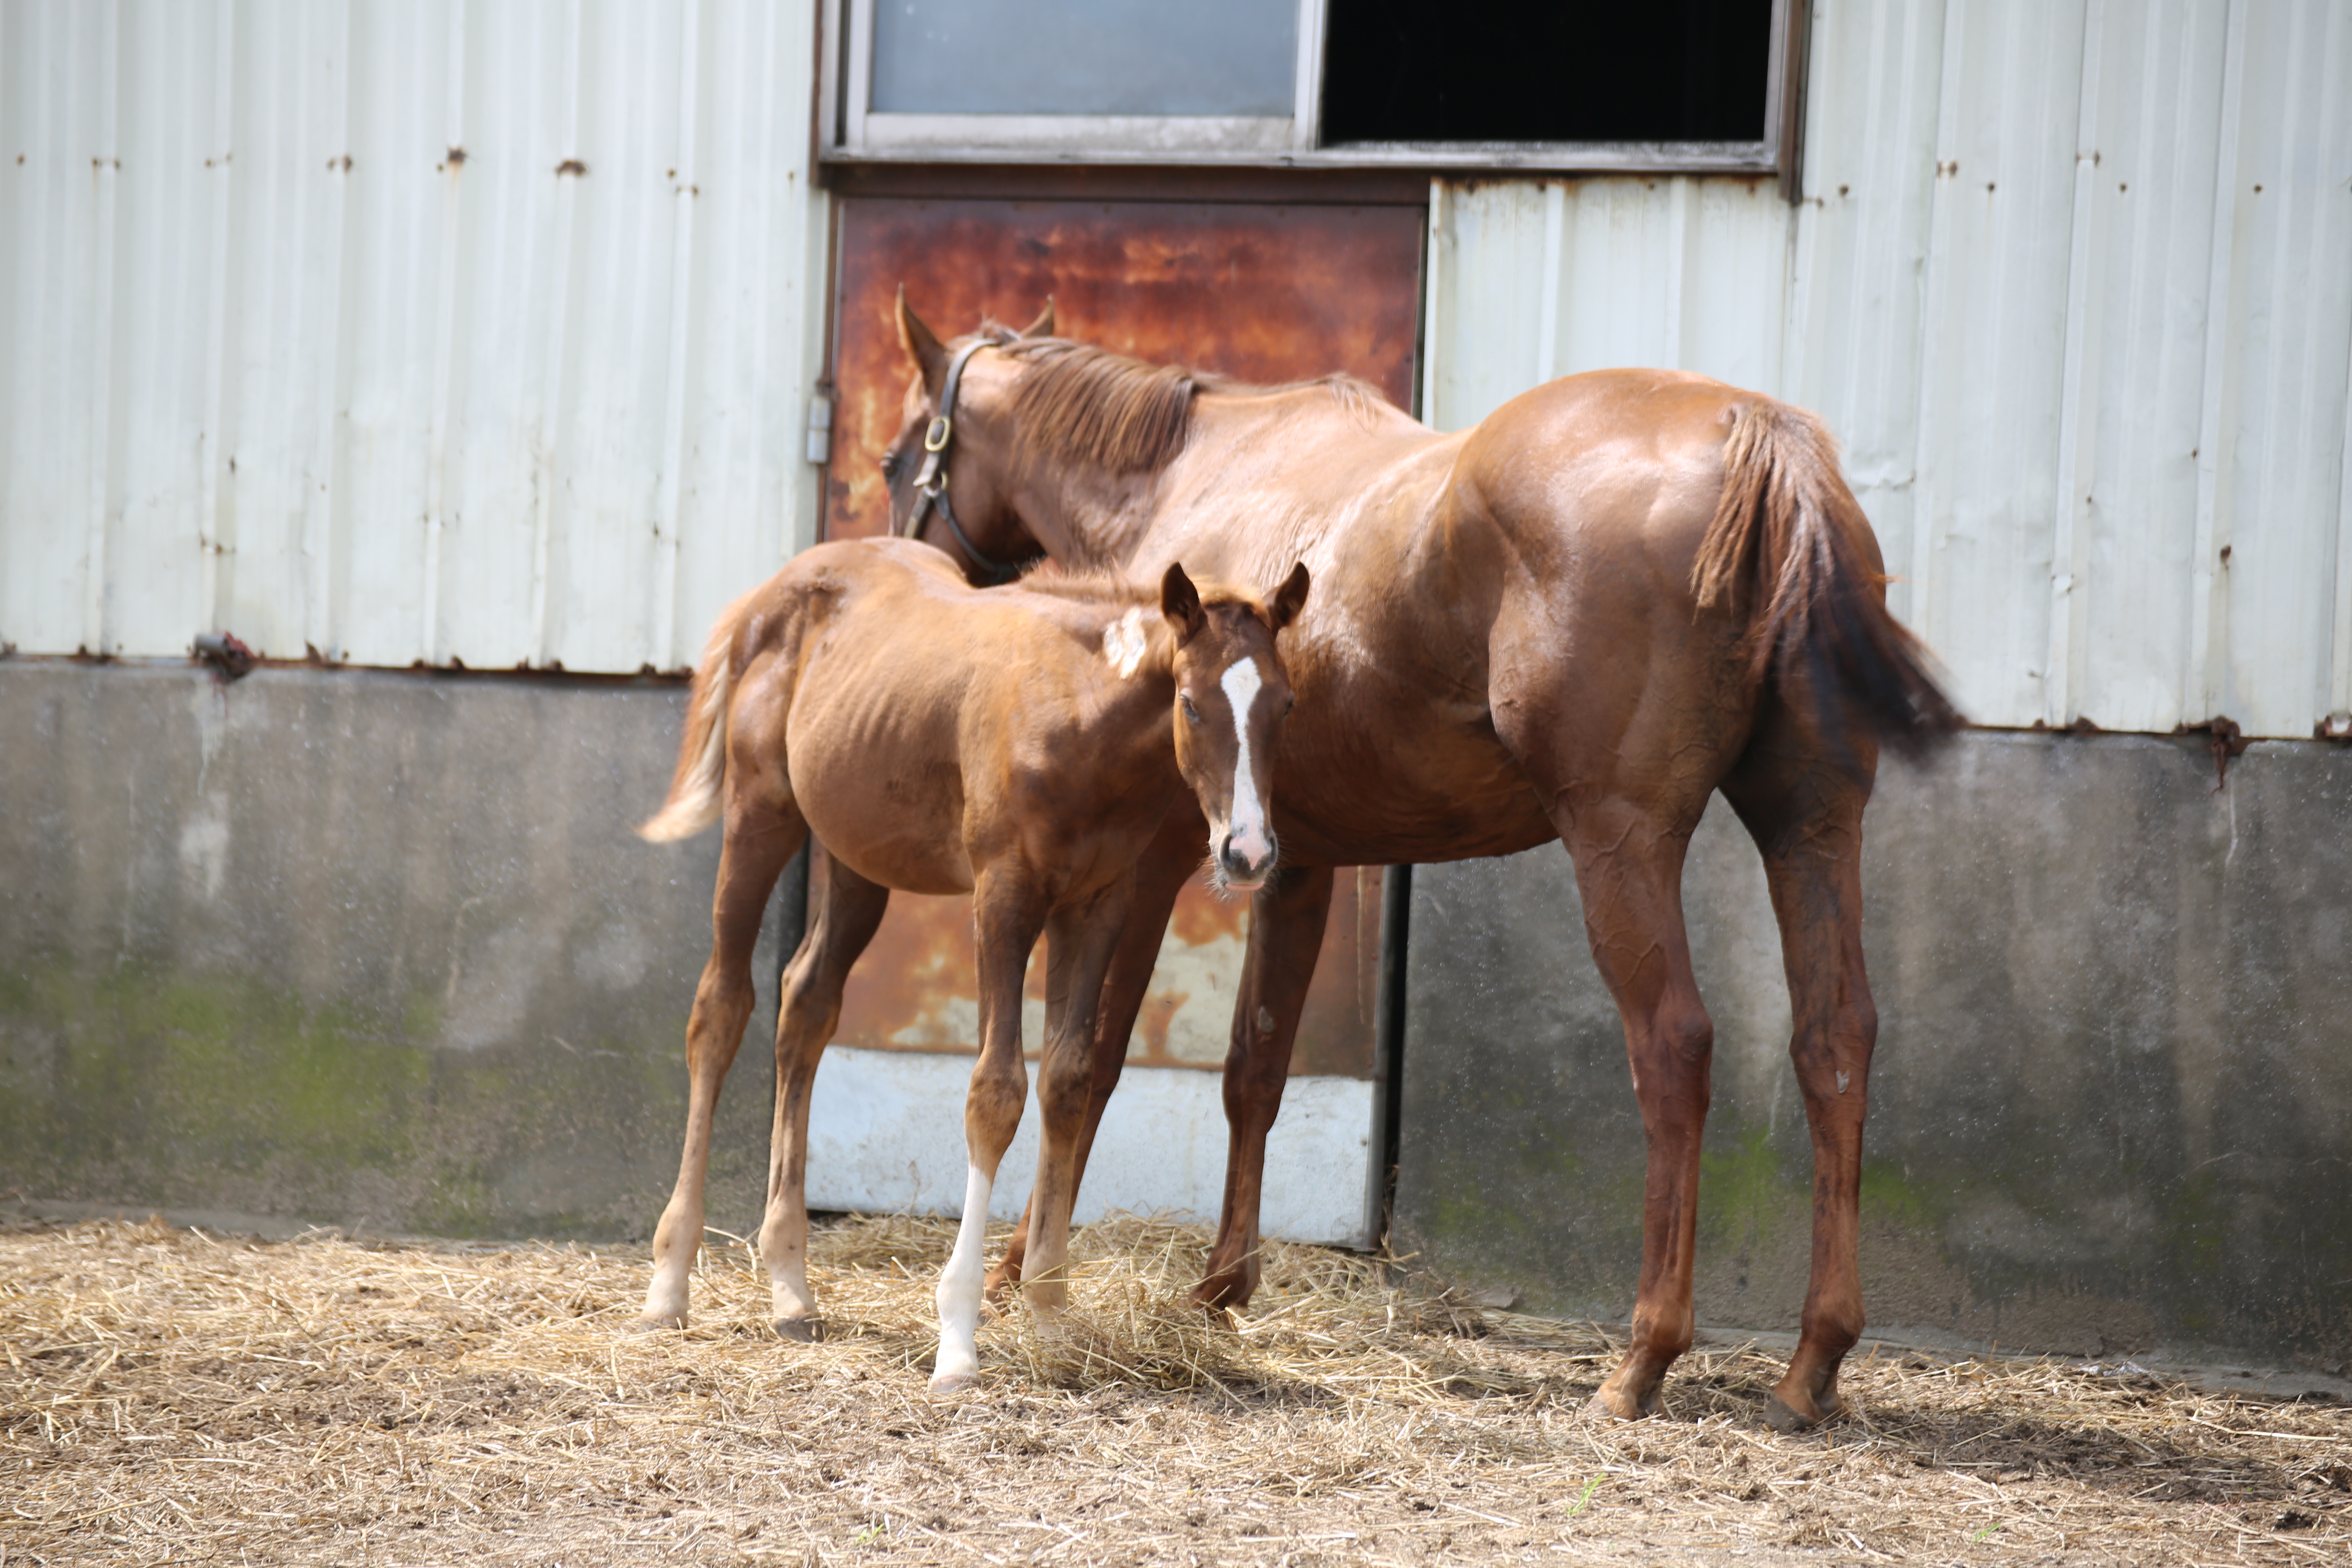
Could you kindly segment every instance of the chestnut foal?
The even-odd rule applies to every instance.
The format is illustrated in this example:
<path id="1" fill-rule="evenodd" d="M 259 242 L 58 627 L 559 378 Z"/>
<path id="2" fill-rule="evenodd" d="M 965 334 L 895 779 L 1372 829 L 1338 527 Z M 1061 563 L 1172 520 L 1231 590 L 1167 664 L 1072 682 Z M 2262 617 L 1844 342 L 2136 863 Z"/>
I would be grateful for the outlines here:
<path id="1" fill-rule="evenodd" d="M 1155 590 L 1106 578 L 1048 579 L 978 591 L 937 550 L 903 540 L 864 540 L 818 545 L 721 614 L 694 680 L 688 724 L 668 801 L 639 832 L 667 842 L 725 821 L 709 956 L 688 1022 L 689 1116 L 678 1180 L 658 1226 L 645 1326 L 685 1324 L 690 1268 L 701 1240 L 711 1113 L 752 1007 L 750 958 L 776 879 L 812 832 L 828 851 L 808 933 L 782 976 L 768 1205 L 760 1238 L 779 1333 L 811 1340 L 823 1332 L 806 1276 L 804 1176 L 809 1092 L 850 968 L 874 934 L 891 890 L 974 896 L 982 1044 L 967 1101 L 968 1185 L 958 1239 L 937 1291 L 942 1339 L 930 1386 L 945 1393 L 974 1381 L 987 1203 L 1026 1099 L 1020 992 L 1037 936 L 1048 935 L 1047 1016 L 1039 1087 L 1044 1138 L 1026 1241 L 1024 1293 L 1034 1310 L 1060 1310 L 1081 1131 L 1087 1131 L 1097 998 L 1133 890 L 1134 868 L 1184 795 L 1206 820 L 1213 872 L 1236 890 L 1260 887 L 1276 864 L 1268 791 L 1291 690 L 1276 639 L 1305 604 L 1309 578 L 1302 564 L 1269 596 L 1196 585 L 1172 563 Z"/>

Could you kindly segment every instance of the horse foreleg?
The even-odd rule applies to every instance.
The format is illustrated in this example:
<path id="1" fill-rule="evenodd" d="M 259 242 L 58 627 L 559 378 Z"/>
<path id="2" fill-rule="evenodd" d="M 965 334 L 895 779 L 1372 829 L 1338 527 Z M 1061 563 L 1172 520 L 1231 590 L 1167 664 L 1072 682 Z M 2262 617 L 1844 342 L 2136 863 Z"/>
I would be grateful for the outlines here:
<path id="1" fill-rule="evenodd" d="M 769 898 L 782 871 L 806 836 L 801 818 L 790 806 L 752 808 L 730 799 L 713 909 L 713 946 L 697 990 L 688 1028 L 688 1103 L 687 1130 L 678 1176 L 656 1233 L 654 1269 L 638 1327 L 683 1327 L 688 1320 L 690 1269 L 699 1248 L 704 1221 L 704 1190 L 712 1123 L 720 1087 L 736 1054 L 755 998 L 749 965 Z"/>
<path id="2" fill-rule="evenodd" d="M 1097 1001 L 1129 901 L 1130 882 L 1124 879 L 1083 903 L 1055 910 L 1047 922 L 1048 966 L 1046 1031 L 1038 1087 L 1043 1131 L 1037 1175 L 1029 1204 L 1024 1293 L 1034 1311 L 1055 1315 L 1066 1307 L 1069 1228 L 1076 1191 L 1078 1145 L 1089 1116 Z"/>
<path id="3" fill-rule="evenodd" d="M 1091 1045 L 1088 1095 L 1069 1177 L 1073 1202 L 1083 1177 L 1102 1115 L 1120 1079 L 1137 1019 L 1146 999 L 1171 914 L 1181 889 L 1200 865 L 1205 826 L 1189 801 L 1172 812 L 1136 869 L 1135 885 L 1102 987 Z M 997 1300 L 1008 1283 L 1021 1279 L 1036 1198 L 1034 1189 L 1029 1205 L 1001 1261 L 986 1276 L 988 1299 Z"/>
<path id="4" fill-rule="evenodd" d="M 808 1341 L 823 1338 L 823 1324 L 807 1279 L 805 1172 L 810 1097 L 824 1049 L 837 1025 L 845 980 L 876 931 L 887 906 L 888 891 L 827 856 L 827 875 L 819 887 L 808 932 L 782 974 L 776 1041 L 776 1089 L 766 1208 L 759 1247 L 772 1286 L 772 1327 L 782 1337 Z"/>
<path id="5" fill-rule="evenodd" d="M 1843 1358 L 1859 1339 L 1864 1321 L 1857 1255 L 1861 1159 L 1868 1072 L 1878 1026 L 1861 942 L 1860 859 L 1863 814 L 1871 785 L 1871 756 L 1817 761 L 1788 742 L 1792 725 L 1783 722 L 1769 730 L 1724 788 L 1762 852 L 1782 947 L 1794 1017 L 1790 1051 L 1807 1112 L 1815 1161 L 1811 1274 L 1796 1353 L 1766 1404 L 1767 1421 L 1781 1430 L 1810 1426 L 1839 1412 L 1836 1378 Z"/>
<path id="6" fill-rule="evenodd" d="M 1266 1139 L 1280 1108 L 1297 1032 L 1324 934 L 1335 881 L 1330 868 L 1304 868 L 1280 872 L 1255 895 L 1247 951 L 1223 1078 L 1223 1100 L 1229 1126 L 1228 1163 L 1219 1230 L 1194 1300 L 1213 1310 L 1246 1305 L 1261 1276 L 1259 1225 Z"/>
<path id="7" fill-rule="evenodd" d="M 935 1393 L 950 1393 L 974 1383 L 978 1374 L 975 1336 L 982 1298 L 982 1263 L 989 1201 L 1001 1160 L 1017 1128 L 1028 1088 L 1021 1045 L 1022 990 L 1027 961 L 1043 923 L 1045 902 L 1018 874 L 983 873 L 975 889 L 974 903 L 982 1047 L 969 1089 L 966 1114 L 968 1185 L 957 1238 L 936 1292 L 941 1338 L 929 1386 Z"/>
<path id="8" fill-rule="evenodd" d="M 1643 1258 L 1627 1352 L 1596 1394 L 1596 1404 L 1615 1417 L 1632 1418 L 1655 1413 L 1664 1372 L 1694 1340 L 1693 1279 L 1701 1136 L 1709 1102 L 1713 1030 L 1693 975 L 1678 893 L 1688 825 L 1613 800 L 1588 806 L 1563 826 L 1563 837 L 1573 857 L 1591 952 L 1620 1011 L 1647 1142 Z"/>

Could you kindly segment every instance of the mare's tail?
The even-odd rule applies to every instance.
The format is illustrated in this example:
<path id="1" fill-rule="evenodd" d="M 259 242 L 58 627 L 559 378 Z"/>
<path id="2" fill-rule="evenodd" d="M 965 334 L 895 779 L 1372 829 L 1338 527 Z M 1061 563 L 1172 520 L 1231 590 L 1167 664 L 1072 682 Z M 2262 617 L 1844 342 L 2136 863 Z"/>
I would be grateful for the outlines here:
<path id="1" fill-rule="evenodd" d="M 1857 715 L 1885 742 L 1907 752 L 1923 752 L 1967 722 L 1940 688 L 1927 648 L 1888 612 L 1868 521 L 1840 474 L 1833 440 L 1812 415 L 1760 398 L 1737 405 L 1724 451 L 1725 475 L 1721 497 L 1694 565 L 1691 586 L 1700 606 L 1745 613 L 1753 674 L 1774 678 L 1786 692 L 1809 685 L 1825 727 L 1834 727 L 1844 711 Z"/>
<path id="2" fill-rule="evenodd" d="M 723 610 L 713 627 L 692 682 L 688 720 L 671 786 L 662 809 L 637 828 L 640 837 L 654 842 L 670 842 L 692 837 L 717 823 L 721 814 L 730 701 L 736 672 L 735 645 L 740 626 L 750 612 L 753 595 L 746 595 Z"/>

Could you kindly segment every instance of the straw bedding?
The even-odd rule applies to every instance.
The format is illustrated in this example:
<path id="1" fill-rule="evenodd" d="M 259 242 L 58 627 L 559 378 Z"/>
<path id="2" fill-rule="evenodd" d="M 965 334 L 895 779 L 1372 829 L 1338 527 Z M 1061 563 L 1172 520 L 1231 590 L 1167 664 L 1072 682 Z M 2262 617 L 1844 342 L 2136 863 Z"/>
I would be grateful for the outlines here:
<path id="1" fill-rule="evenodd" d="M 1496 1562 L 2339 1563 L 2352 1562 L 2352 1411 L 2088 1374 L 2062 1364 L 1873 1355 L 1850 1365 L 1851 1416 L 1814 1434 L 1776 1436 L 1758 1415 L 1778 1365 L 1754 1346 L 1693 1353 L 1675 1371 L 1662 1417 L 1619 1426 L 1584 1413 L 1612 1348 L 1605 1329 L 1486 1311 L 1388 1261 L 1276 1244 L 1256 1303 L 1236 1327 L 1214 1327 L 1180 1302 L 1205 1240 L 1197 1231 L 1125 1219 L 1080 1233 L 1072 1317 L 1050 1334 L 1016 1307 L 982 1329 L 980 1389 L 937 1402 L 925 1393 L 933 1281 L 952 1230 L 928 1221 L 851 1219 L 819 1231 L 813 1270 L 835 1337 L 806 1346 L 767 1334 L 764 1288 L 741 1244 L 714 1237 L 697 1284 L 695 1329 L 625 1336 L 646 1274 L 642 1251 L 361 1244 L 328 1233 L 271 1244 L 141 1225 L 13 1226 L 0 1239 L 0 1563 L 1385 1563 Z"/>

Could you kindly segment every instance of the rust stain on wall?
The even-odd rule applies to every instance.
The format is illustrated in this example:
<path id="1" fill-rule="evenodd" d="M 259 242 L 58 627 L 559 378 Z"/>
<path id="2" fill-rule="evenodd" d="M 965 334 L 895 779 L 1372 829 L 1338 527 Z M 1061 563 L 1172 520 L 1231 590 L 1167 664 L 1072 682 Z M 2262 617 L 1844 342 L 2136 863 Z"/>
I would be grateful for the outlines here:
<path id="1" fill-rule="evenodd" d="M 899 893 L 845 987 L 835 1042 L 871 1048 L 977 1054 L 979 1010 L 970 900 Z M 1222 900 L 1196 880 L 1181 893 L 1128 1051 L 1131 1064 L 1215 1069 L 1223 1067 L 1246 943 L 1248 905 Z M 1378 976 L 1378 927 L 1383 868 L 1361 868 L 1340 872 L 1315 976 L 1307 1000 L 1292 1063 L 1292 1073 L 1369 1077 L 1373 1070 L 1373 1005 Z M 1038 1055 L 1043 1038 L 1045 952 L 1043 942 L 1032 960 L 1024 990 L 1024 1046 L 1031 1059 Z"/>
<path id="2" fill-rule="evenodd" d="M 990 316 L 1021 327 L 1054 297 L 1061 332 L 1117 352 L 1265 383 L 1342 371 L 1368 379 L 1401 406 L 1409 406 L 1413 376 L 1423 215 L 1417 207 L 859 198 L 843 203 L 835 380 L 838 392 L 826 521 L 828 538 L 884 532 L 888 510 L 877 463 L 898 426 L 909 372 L 896 335 L 892 303 L 902 282 L 917 312 L 941 335 L 966 333 Z"/>
<path id="3" fill-rule="evenodd" d="M 844 202 L 836 321 L 835 442 L 828 479 L 827 537 L 860 537 L 886 531 L 888 507 L 877 464 L 898 426 L 909 373 L 896 334 L 892 303 L 902 282 L 916 310 L 942 335 L 969 332 L 988 316 L 1022 326 L 1052 297 L 1063 333 L 1118 352 L 1260 382 L 1282 382 L 1339 370 L 1361 376 L 1406 406 L 1414 370 L 1423 214 L 1414 207 L 856 197 Z M 969 899 L 898 895 L 846 989 L 836 1041 L 870 1047 L 976 1053 L 978 1009 Z M 1180 897 L 1129 1049 L 1132 1063 L 1207 1068 L 1223 1066 L 1246 945 L 1247 901 L 1220 900 L 1196 880 Z M 1374 1071 L 1381 868 L 1341 871 L 1293 1059 L 1293 1074 L 1369 1076 Z M 1024 1008 L 1024 1043 L 1034 1057 L 1043 1037 L 1043 948 L 1032 963 Z"/>

